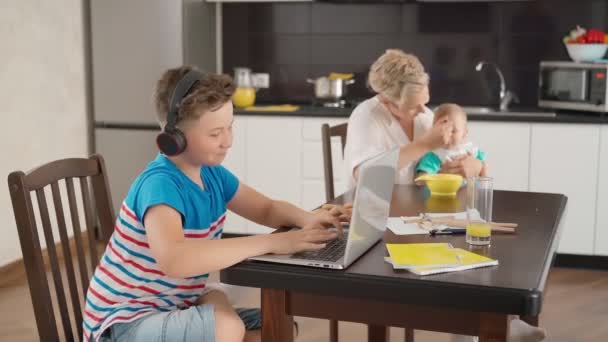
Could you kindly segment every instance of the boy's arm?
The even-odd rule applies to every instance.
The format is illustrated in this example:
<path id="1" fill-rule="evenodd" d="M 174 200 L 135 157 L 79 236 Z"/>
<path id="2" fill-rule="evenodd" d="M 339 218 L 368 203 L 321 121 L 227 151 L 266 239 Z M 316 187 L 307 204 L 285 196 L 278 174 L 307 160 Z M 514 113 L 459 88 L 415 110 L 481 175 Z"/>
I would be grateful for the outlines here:
<path id="1" fill-rule="evenodd" d="M 311 229 L 285 233 L 260 235 L 238 238 L 208 240 L 200 239 L 185 239 L 183 231 L 181 215 L 174 209 L 166 205 L 161 204 L 149 208 L 145 214 L 144 223 L 147 238 L 152 255 L 163 272 L 170 277 L 183 278 L 195 276 L 227 268 L 250 257 L 270 253 L 283 253 L 287 254 L 305 250 L 311 250 L 323 248 L 326 241 L 335 238 L 336 234 L 327 230 Z"/>
<path id="2" fill-rule="evenodd" d="M 245 218 L 252 221 L 269 227 L 276 228 L 288 226 L 297 226 L 302 227 L 317 223 L 317 227 L 330 225 L 341 228 L 339 217 L 348 213 L 344 212 L 336 212 L 330 213 L 325 211 L 314 214 L 304 210 L 284 201 L 273 200 L 260 193 L 243 183 L 240 183 L 237 192 L 227 205 L 228 209 Z M 344 210 L 339 208 L 335 210 Z"/>

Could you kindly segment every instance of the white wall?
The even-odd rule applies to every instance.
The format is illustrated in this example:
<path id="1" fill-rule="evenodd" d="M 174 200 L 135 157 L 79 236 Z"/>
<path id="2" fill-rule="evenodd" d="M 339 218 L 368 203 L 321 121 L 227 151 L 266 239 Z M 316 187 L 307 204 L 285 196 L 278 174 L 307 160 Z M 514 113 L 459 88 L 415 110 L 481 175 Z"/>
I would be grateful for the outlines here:
<path id="1" fill-rule="evenodd" d="M 86 157 L 88 152 L 87 118 L 85 104 L 85 94 L 83 32 L 81 0 L 2 0 L 0 4 L 0 116 L 3 120 L 0 144 L 5 155 L 0 162 L 0 236 L 0 266 L 22 257 L 6 180 L 9 173 L 15 170 L 27 170 L 51 160 L 68 157 Z"/>

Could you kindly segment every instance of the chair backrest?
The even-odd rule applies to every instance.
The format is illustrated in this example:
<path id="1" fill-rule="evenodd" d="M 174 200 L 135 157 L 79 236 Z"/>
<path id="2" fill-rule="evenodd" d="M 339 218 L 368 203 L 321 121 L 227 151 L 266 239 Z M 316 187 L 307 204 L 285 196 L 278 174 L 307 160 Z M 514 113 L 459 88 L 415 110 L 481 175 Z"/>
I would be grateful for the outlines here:
<path id="1" fill-rule="evenodd" d="M 341 144 L 342 156 L 344 153 L 344 148 L 346 143 L 347 129 L 347 122 L 330 127 L 327 123 L 322 125 L 322 143 L 324 166 L 324 175 L 325 185 L 326 201 L 330 201 L 335 198 L 334 189 L 334 185 L 333 164 L 332 159 L 331 138 L 337 136 L 341 138 Z"/>
<path id="2" fill-rule="evenodd" d="M 59 341 L 62 334 L 66 341 L 80 340 L 82 336 L 82 306 L 92 274 L 99 260 L 95 241 L 107 241 L 113 232 L 114 214 L 103 157 L 95 154 L 89 158 L 73 158 L 54 161 L 41 166 L 27 173 L 20 171 L 12 172 L 8 177 L 8 184 L 22 251 L 40 341 Z M 51 292 L 44 263 L 50 266 L 55 297 L 51 297 Z M 55 215 L 49 215 L 46 196 L 49 190 L 53 201 L 51 206 Z M 41 230 L 45 240 L 47 253 L 43 253 L 38 231 Z M 55 318 L 56 310 L 60 314 L 63 335 Z M 33 205 L 31 192 L 35 192 L 37 207 Z M 69 214 L 64 213 L 63 200 L 66 196 L 68 204 L 65 209 Z M 61 254 L 65 262 L 63 273 L 60 263 Z M 68 236 L 70 224 L 73 235 L 72 242 Z M 75 262 L 71 259 L 73 251 L 77 256 Z M 77 281 L 77 273 L 80 279 L 80 295 Z M 39 215 L 40 230 L 38 225 L 35 209 Z M 61 242 L 55 244 L 57 233 Z M 55 216 L 55 224 L 51 223 L 51 216 Z M 89 259 L 90 268 L 87 268 L 86 259 Z M 79 190 L 81 196 L 77 196 L 76 186 Z M 76 261 L 78 265 L 78 273 L 75 269 Z M 63 183 L 65 192 L 60 191 Z M 63 285 L 67 278 L 67 286 Z M 96 227 L 98 232 L 95 237 Z"/>

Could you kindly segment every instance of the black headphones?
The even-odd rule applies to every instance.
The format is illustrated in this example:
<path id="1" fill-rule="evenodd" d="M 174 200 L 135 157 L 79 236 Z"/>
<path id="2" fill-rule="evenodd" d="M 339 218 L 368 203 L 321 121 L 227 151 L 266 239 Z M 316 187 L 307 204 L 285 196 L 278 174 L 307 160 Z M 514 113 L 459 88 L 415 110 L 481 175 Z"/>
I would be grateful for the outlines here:
<path id="1" fill-rule="evenodd" d="M 164 154 L 168 156 L 175 156 L 183 152 L 187 146 L 187 141 L 185 135 L 180 129 L 176 127 L 180 105 L 182 100 L 187 96 L 189 92 L 196 83 L 199 82 L 202 76 L 201 73 L 195 70 L 191 70 L 180 79 L 175 88 L 171 97 L 169 110 L 167 116 L 167 122 L 162 132 L 158 134 L 156 140 L 159 150 Z"/>

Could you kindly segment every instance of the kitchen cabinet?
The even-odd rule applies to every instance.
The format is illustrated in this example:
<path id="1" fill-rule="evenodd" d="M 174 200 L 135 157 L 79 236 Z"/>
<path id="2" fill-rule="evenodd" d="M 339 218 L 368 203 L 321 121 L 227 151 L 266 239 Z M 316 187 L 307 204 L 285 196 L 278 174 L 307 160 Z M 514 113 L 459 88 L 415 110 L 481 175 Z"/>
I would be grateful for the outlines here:
<path id="1" fill-rule="evenodd" d="M 564 193 L 568 198 L 567 207 L 562 221 L 564 225 L 558 249 L 558 253 L 592 255 L 595 235 L 597 181 L 598 179 L 600 126 L 596 125 L 572 124 L 557 124 L 535 123 L 531 127 L 530 184 L 530 191 L 537 192 Z"/>
<path id="2" fill-rule="evenodd" d="M 300 205 L 306 209 L 312 209 L 326 202 L 325 193 L 324 168 L 321 135 L 321 126 L 326 123 L 332 126 L 346 122 L 347 118 L 332 119 L 326 118 L 304 118 L 302 128 L 302 151 L 301 155 L 302 175 L 300 186 L 301 192 Z M 344 164 L 340 139 L 336 137 L 331 141 L 332 149 L 332 163 L 333 163 L 335 194 L 338 195 L 346 191 L 346 182 L 345 177 Z"/>
<path id="3" fill-rule="evenodd" d="M 562 253 L 588 255 L 608 255 L 608 211 L 600 209 L 608 207 L 608 181 L 599 176 L 608 173 L 608 126 L 561 123 L 532 123 L 471 121 L 469 125 L 469 138 L 488 154 L 489 169 L 496 189 L 522 191 L 562 193 L 569 197 L 563 223 L 564 227 L 558 251 Z M 333 125 L 346 122 L 347 118 L 236 115 L 235 120 L 233 145 L 224 164 L 243 181 L 267 196 L 288 201 L 307 209 L 312 209 L 325 202 L 321 132 L 321 124 L 326 123 Z M 347 191 L 340 141 L 336 137 L 332 143 L 336 195 Z M 224 228 L 226 232 L 241 233 L 262 233 L 270 230 L 229 213 Z"/>
<path id="4" fill-rule="evenodd" d="M 530 135 L 531 123 L 483 122 L 477 122 L 469 122 L 469 140 L 475 144 L 483 151 L 487 152 L 487 159 L 489 175 L 494 178 L 494 189 L 504 190 L 528 191 L 528 183 L 530 152 Z"/>
<path id="5" fill-rule="evenodd" d="M 245 141 L 247 142 L 245 159 L 246 171 L 246 181 L 252 187 L 270 198 L 283 200 L 293 203 L 298 204 L 300 200 L 300 190 L 299 186 L 301 175 L 301 161 L 300 154 L 302 142 L 301 135 L 301 119 L 286 117 L 257 117 L 253 116 L 248 118 Z M 271 231 L 268 228 L 249 222 L 247 228 L 247 233 L 261 233 Z"/>
<path id="6" fill-rule="evenodd" d="M 247 141 L 246 140 L 247 124 L 248 118 L 241 116 L 235 116 L 233 126 L 233 143 L 228 153 L 226 158 L 222 164 L 236 176 L 241 181 L 246 183 L 246 177 L 247 173 L 246 166 Z M 224 224 L 224 232 L 231 233 L 246 233 L 248 223 L 246 220 L 232 212 L 228 211 L 226 220 Z"/>
<path id="7" fill-rule="evenodd" d="M 598 187 L 596 210 L 597 211 L 596 220 L 596 228 L 595 237 L 594 254 L 608 256 L 608 126 L 602 126 L 600 136 L 599 159 L 599 164 Z"/>
<path id="8" fill-rule="evenodd" d="M 326 123 L 333 125 L 346 122 L 346 118 L 335 119 L 325 118 L 307 118 L 283 116 L 235 116 L 235 123 L 233 127 L 234 141 L 231 149 L 223 165 L 233 172 L 239 179 L 265 195 L 275 199 L 285 200 L 306 209 L 312 209 L 325 202 L 325 192 L 321 136 L 321 124 Z M 223 229 L 231 233 L 262 233 L 271 231 L 267 228 L 247 221 L 230 211 Z M 340 140 L 336 138 L 332 140 L 332 146 L 335 180 L 335 189 L 337 194 L 345 192 L 344 171 Z"/>

